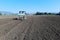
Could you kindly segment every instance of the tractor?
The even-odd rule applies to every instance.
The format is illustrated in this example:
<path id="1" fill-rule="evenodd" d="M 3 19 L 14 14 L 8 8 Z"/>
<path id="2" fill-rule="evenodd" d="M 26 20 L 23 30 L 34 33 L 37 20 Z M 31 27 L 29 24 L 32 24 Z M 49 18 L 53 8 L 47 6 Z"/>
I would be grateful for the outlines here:
<path id="1" fill-rule="evenodd" d="M 18 15 L 17 13 L 18 17 L 17 19 L 20 20 L 25 20 L 26 18 L 26 12 L 24 11 L 19 11 Z"/>

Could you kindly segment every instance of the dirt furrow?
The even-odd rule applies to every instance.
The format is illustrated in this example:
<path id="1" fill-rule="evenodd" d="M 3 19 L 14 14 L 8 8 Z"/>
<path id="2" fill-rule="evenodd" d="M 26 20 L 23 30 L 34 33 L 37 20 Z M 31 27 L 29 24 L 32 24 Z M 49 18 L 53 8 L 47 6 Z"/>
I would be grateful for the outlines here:
<path id="1" fill-rule="evenodd" d="M 41 16 L 43 17 L 36 17 L 35 15 L 34 19 L 35 18 L 33 23 L 33 27 L 32 25 L 31 27 L 27 32 L 25 36 L 24 40 L 60 40 L 60 34 L 57 29 L 59 26 L 60 25 L 55 25 L 55 20 L 57 22 L 56 18 L 53 22 L 52 19 L 55 17 L 53 17 L 49 20 L 45 17 Z M 48 15 L 47 17 L 49 18 Z M 39 20 L 39 18 L 40 18 L 40 19 Z M 37 20 L 36 21 L 36 19 L 37 19 Z M 59 23 L 58 22 L 58 24 L 59 24 Z M 59 29 L 60 29 L 60 28 L 59 27 Z"/>
<path id="2" fill-rule="evenodd" d="M 39 40 L 37 38 L 39 37 L 35 35 L 38 35 L 36 34 L 35 34 L 38 29 L 39 25 L 40 27 L 39 23 L 39 19 L 38 21 L 36 17 L 36 20 L 35 17 L 31 19 L 33 19 L 33 22 L 31 26 L 27 31 L 25 35 L 23 40 Z M 39 24 L 36 24 L 37 23 Z"/>
<path id="3" fill-rule="evenodd" d="M 32 21 L 31 19 L 28 20 L 26 20 L 21 23 L 17 25 L 18 26 L 14 28 L 8 33 L 6 33 L 8 34 L 0 38 L 0 40 L 21 40 L 19 39 L 23 40 L 24 36 L 26 32 L 29 28 L 29 26 L 31 26 Z M 30 20 L 31 20 L 30 22 L 29 20 Z"/>
<path id="4" fill-rule="evenodd" d="M 6 35 L 6 33 L 7 33 L 18 24 L 20 23 L 20 21 L 12 20 L 11 22 L 7 23 L 6 24 L 1 26 L 0 29 L 0 37 L 4 35 Z"/>
<path id="5" fill-rule="evenodd" d="M 7 21 L 7 23 L 5 23 L 1 25 L 0 24 L 0 29 L 2 29 L 4 27 L 6 27 L 4 26 L 12 23 L 16 21 L 17 20 L 10 20 L 12 21 Z"/>
<path id="6" fill-rule="evenodd" d="M 15 20 L 15 22 L 12 23 L 10 23 L 10 25 L 6 25 L 5 27 L 2 27 L 2 29 L 1 30 L 5 30 L 6 31 L 6 29 L 7 29 L 8 32 L 3 36 L 0 37 L 0 40 L 60 40 L 60 21 L 59 21 L 60 19 L 59 19 L 60 18 L 59 16 L 29 16 L 27 20 L 23 20 L 21 23 L 18 23 L 19 22 L 18 20 Z M 13 24 L 14 26 L 12 26 Z M 7 27 L 6 26 L 7 26 Z M 8 27 L 9 26 L 9 27 Z M 12 27 L 11 26 L 12 26 Z M 5 28 L 6 27 L 6 28 Z M 5 33 L 5 32 L 4 32 Z"/>
<path id="7" fill-rule="evenodd" d="M 13 20 L 11 19 L 0 19 L 0 25 L 6 24 L 7 23 Z"/>

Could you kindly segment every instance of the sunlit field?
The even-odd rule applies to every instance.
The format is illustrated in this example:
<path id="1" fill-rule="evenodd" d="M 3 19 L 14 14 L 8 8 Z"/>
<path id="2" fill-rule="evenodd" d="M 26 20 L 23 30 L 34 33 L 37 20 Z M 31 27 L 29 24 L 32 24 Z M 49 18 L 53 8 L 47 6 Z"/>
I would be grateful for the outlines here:
<path id="1" fill-rule="evenodd" d="M 60 40 L 60 16 L 49 16 L 45 15 L 47 16 L 43 15 L 44 16 L 40 15 L 42 16 L 38 15 L 29 15 L 31 16 L 27 16 L 27 19 L 22 21 L 20 20 L 14 20 L 12 19 L 18 17 L 16 16 L 0 16 L 0 40 Z"/>

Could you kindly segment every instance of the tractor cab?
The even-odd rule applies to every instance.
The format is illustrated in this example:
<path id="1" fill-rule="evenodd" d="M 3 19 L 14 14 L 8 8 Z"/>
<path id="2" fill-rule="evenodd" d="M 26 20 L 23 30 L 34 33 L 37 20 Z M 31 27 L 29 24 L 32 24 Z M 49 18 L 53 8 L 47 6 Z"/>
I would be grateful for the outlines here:
<path id="1" fill-rule="evenodd" d="M 24 11 L 19 11 L 18 15 L 18 19 L 22 19 L 20 20 L 26 19 L 26 12 Z"/>

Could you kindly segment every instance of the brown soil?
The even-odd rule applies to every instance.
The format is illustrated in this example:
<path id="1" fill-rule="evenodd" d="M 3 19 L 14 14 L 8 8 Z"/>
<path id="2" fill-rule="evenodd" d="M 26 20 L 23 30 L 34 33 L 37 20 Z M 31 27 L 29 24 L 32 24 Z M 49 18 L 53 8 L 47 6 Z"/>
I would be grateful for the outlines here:
<path id="1" fill-rule="evenodd" d="M 18 20 L 14 20 L 9 18 L 10 19 L 0 19 L 0 40 L 60 40 L 60 16 L 28 16 L 28 18 L 27 19 L 22 21 Z"/>

